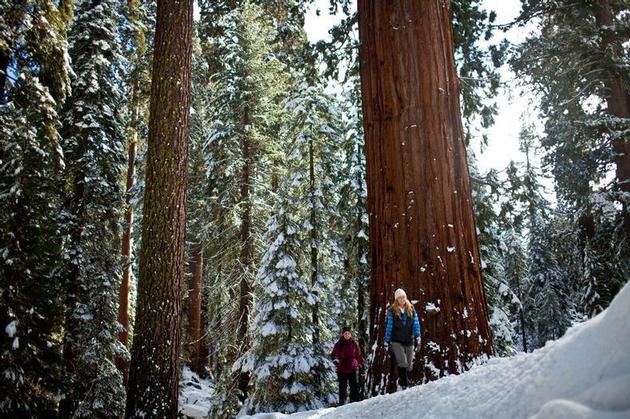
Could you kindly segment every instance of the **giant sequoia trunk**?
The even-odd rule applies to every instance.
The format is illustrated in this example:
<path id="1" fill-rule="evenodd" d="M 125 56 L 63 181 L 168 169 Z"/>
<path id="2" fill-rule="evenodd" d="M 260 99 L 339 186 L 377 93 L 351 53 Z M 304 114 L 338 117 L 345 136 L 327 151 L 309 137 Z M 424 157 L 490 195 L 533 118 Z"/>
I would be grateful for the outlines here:
<path id="1" fill-rule="evenodd" d="M 492 345 L 482 279 L 460 110 L 458 81 L 455 70 L 452 34 L 450 24 L 450 2 L 442 0 L 411 0 L 379 1 L 359 0 L 358 5 L 361 48 L 360 55 L 364 123 L 366 146 L 371 272 L 370 297 L 370 340 L 378 343 L 369 368 L 370 389 L 374 394 L 394 389 L 393 365 L 382 349 L 386 307 L 397 287 L 404 287 L 410 300 L 417 300 L 416 307 L 423 326 L 423 344 L 412 374 L 412 379 L 430 380 L 449 373 L 457 373 L 466 369 L 474 359 L 492 354 Z"/>
<path id="2" fill-rule="evenodd" d="M 154 417 L 159 418 L 175 418 L 177 414 L 181 310 L 184 274 L 185 219 L 189 123 L 190 82 L 192 47 L 193 0 L 168 1 L 158 0 L 151 97 L 146 179 L 139 275 L 137 310 L 126 411 L 126 418 Z"/>
<path id="3" fill-rule="evenodd" d="M 630 119 L 630 93 L 626 88 L 628 80 L 623 77 L 627 77 L 627 73 L 611 65 L 608 80 L 605 79 L 607 111 L 610 116 L 626 119 Z M 597 4 L 596 22 L 602 32 L 601 51 L 607 51 L 611 50 L 619 57 L 623 56 L 623 40 L 617 39 L 612 29 L 616 23 L 611 5 L 609 0 L 599 0 Z M 615 158 L 617 180 L 621 190 L 626 194 L 630 194 L 630 141 L 627 135 L 615 139 L 613 145 L 616 157 Z M 627 240 L 630 240 L 630 209 L 625 203 L 624 224 Z"/>

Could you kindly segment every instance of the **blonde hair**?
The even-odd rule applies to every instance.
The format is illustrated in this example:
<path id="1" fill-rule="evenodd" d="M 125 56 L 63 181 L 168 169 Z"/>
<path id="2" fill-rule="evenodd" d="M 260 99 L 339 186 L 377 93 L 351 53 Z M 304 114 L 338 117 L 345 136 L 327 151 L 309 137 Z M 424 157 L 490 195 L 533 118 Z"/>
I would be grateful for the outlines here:
<path id="1" fill-rule="evenodd" d="M 401 315 L 400 312 L 402 308 L 410 318 L 413 314 L 413 307 L 409 300 L 405 296 L 405 303 L 401 306 L 396 298 L 391 304 L 390 303 L 389 310 L 391 310 L 393 314 L 400 318 Z"/>

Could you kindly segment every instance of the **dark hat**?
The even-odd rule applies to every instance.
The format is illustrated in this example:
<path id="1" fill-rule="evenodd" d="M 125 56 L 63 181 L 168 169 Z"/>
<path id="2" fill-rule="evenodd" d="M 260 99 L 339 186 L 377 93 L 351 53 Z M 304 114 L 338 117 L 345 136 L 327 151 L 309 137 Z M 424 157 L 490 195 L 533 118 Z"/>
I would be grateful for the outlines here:
<path id="1" fill-rule="evenodd" d="M 349 331 L 350 332 L 352 332 L 352 328 L 350 326 L 346 326 L 342 328 L 342 334 Z"/>

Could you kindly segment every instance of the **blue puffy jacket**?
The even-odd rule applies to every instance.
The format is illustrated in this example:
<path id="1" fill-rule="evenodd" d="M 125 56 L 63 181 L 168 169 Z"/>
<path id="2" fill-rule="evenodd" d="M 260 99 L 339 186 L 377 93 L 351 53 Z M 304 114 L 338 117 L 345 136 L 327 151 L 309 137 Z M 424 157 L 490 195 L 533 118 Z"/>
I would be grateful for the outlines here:
<path id="1" fill-rule="evenodd" d="M 387 313 L 386 325 L 384 341 L 391 344 L 392 336 L 392 331 L 394 323 L 394 315 L 392 310 L 388 310 Z M 421 329 L 418 317 L 416 312 L 414 308 L 413 313 L 412 326 L 413 334 L 414 338 L 421 336 Z M 401 320 L 403 327 L 407 326 L 408 316 L 404 309 L 401 313 Z"/>

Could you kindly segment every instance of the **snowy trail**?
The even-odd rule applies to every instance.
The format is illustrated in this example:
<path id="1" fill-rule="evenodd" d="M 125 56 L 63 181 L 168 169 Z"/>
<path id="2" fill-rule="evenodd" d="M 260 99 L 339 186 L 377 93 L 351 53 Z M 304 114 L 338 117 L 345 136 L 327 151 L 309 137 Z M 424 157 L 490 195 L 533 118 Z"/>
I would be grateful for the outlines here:
<path id="1" fill-rule="evenodd" d="M 630 284 L 624 287 L 607 310 L 596 317 L 571 329 L 561 338 L 530 354 L 521 354 L 511 358 L 494 359 L 459 376 L 452 376 L 399 393 L 377 397 L 335 409 L 325 409 L 286 416 L 282 414 L 261 414 L 251 417 L 258 419 L 292 418 L 299 419 L 340 418 L 382 418 L 402 414 L 406 418 L 465 418 L 470 419 L 507 418 L 562 419 L 588 418 L 595 419 L 630 419 Z"/>

